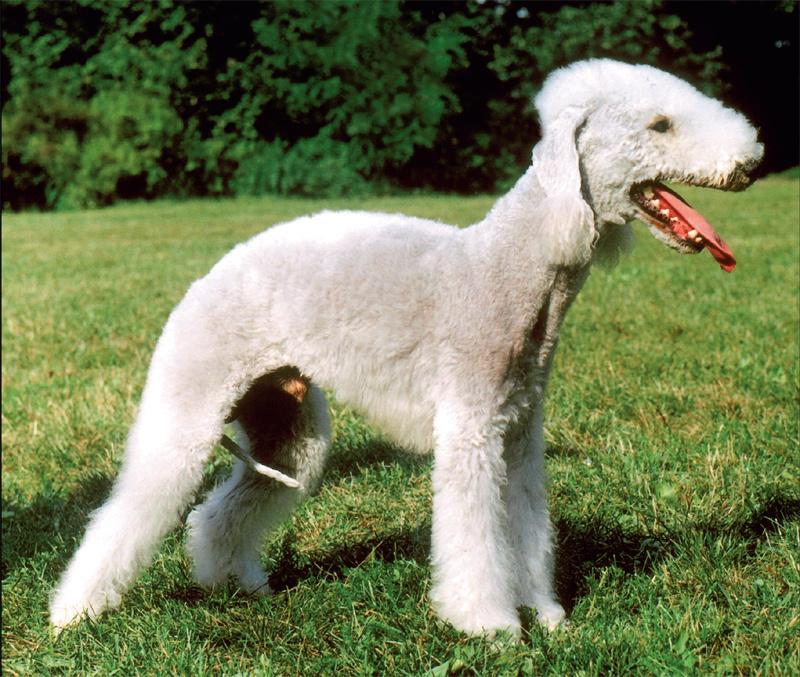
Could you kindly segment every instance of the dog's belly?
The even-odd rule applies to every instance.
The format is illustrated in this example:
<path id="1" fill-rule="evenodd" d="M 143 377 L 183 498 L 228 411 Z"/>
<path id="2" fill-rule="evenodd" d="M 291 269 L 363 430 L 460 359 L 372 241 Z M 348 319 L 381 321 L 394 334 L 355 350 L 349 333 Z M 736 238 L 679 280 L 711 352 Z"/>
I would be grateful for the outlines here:
<path id="1" fill-rule="evenodd" d="M 423 454 L 430 453 L 433 447 L 433 413 L 430 406 L 419 402 L 414 403 L 393 398 L 386 398 L 385 394 L 378 399 L 373 398 L 369 392 L 364 391 L 346 399 L 355 409 L 364 414 L 369 422 L 373 424 L 393 441 L 410 450 Z"/>
<path id="2" fill-rule="evenodd" d="M 434 404 L 427 395 L 425 384 L 415 377 L 413 368 L 401 360 L 389 365 L 383 365 L 383 369 L 370 370 L 364 361 L 360 361 L 360 369 L 348 370 L 311 369 L 312 379 L 331 391 L 340 402 L 352 407 L 394 442 L 419 453 L 429 453 L 433 448 L 433 430 Z M 350 367 L 354 363 L 350 360 L 344 360 Z"/>
<path id="3" fill-rule="evenodd" d="M 395 442 L 423 453 L 433 449 L 433 422 L 435 406 L 435 361 L 431 354 L 433 348 L 420 335 L 424 320 L 415 312 L 405 313 L 368 304 L 350 309 L 340 303 L 338 313 L 328 314 L 329 305 L 312 312 L 293 314 L 291 308 L 280 308 L 279 314 L 287 320 L 270 323 L 272 329 L 284 329 L 271 332 L 270 337 L 279 336 L 280 351 L 268 349 L 267 353 L 281 352 L 286 364 L 297 367 L 314 382 L 333 393 L 336 399 L 354 408 Z"/>
<path id="4" fill-rule="evenodd" d="M 457 229 L 432 222 L 389 215 L 344 212 L 320 214 L 272 228 L 232 252 L 211 271 L 207 285 L 220 287 L 222 293 L 198 293 L 205 308 L 211 297 L 220 327 L 244 342 L 243 352 L 265 372 L 284 366 L 295 366 L 315 383 L 331 391 L 337 399 L 352 406 L 399 444 L 424 452 L 433 449 L 434 390 L 438 351 L 434 331 L 442 283 L 420 282 L 438 278 L 445 256 L 458 258 L 461 245 Z M 222 311 L 219 296 L 231 301 Z"/>

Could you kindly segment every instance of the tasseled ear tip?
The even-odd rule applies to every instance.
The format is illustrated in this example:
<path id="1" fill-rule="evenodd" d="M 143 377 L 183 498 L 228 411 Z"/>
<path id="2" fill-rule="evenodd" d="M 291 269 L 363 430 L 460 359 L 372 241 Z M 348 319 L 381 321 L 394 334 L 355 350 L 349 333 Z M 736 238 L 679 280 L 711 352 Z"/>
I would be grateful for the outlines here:
<path id="1" fill-rule="evenodd" d="M 593 211 L 579 195 L 556 194 L 547 197 L 538 205 L 537 213 L 542 231 L 541 243 L 548 248 L 547 259 L 554 265 L 573 267 L 579 267 L 588 263 L 592 257 L 594 246 L 598 238 L 598 233 L 595 227 Z"/>

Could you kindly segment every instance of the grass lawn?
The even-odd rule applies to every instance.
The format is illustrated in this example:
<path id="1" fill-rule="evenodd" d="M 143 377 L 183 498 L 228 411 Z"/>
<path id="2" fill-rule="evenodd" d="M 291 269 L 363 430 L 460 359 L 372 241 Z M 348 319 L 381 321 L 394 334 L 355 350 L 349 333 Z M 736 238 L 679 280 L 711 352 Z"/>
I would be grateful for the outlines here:
<path id="1" fill-rule="evenodd" d="M 403 197 L 343 203 L 270 198 L 125 205 L 101 211 L 4 216 L 2 231 L 2 496 L 2 645 L 4 674 L 426 674 L 800 674 L 800 449 L 798 443 L 799 178 L 783 176 L 765 179 L 743 194 L 681 190 L 721 231 L 740 261 L 734 274 L 722 273 L 709 255 L 682 257 L 662 247 L 640 226 L 636 250 L 613 270 L 596 270 L 567 317 L 551 383 L 546 420 L 552 511 L 559 539 L 558 590 L 571 615 L 570 627 L 547 636 L 530 618 L 522 645 L 500 646 L 462 636 L 436 620 L 427 604 L 430 507 L 429 460 L 406 455 L 342 406 L 334 408 L 335 439 L 332 464 L 320 491 L 263 547 L 277 593 L 272 599 L 251 600 L 232 587 L 208 594 L 194 586 L 182 547 L 182 529 L 172 534 L 116 612 L 52 638 L 47 625 L 47 597 L 82 535 L 88 514 L 109 492 L 159 329 L 188 286 L 237 242 L 274 223 L 328 206 L 400 211 L 466 225 L 481 218 L 493 201 L 488 197 Z M 226 475 L 231 459 L 219 449 L 207 468 L 206 489 Z"/>

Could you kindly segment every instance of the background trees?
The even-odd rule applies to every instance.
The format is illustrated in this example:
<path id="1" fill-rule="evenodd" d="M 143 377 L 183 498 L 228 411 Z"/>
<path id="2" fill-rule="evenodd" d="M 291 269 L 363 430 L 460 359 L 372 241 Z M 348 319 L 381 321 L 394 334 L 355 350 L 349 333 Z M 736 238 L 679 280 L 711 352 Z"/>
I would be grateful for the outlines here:
<path id="1" fill-rule="evenodd" d="M 60 3 L 13 0 L 3 5 L 2 94 L 2 189 L 4 207 L 64 208 L 105 204 L 121 198 L 276 193 L 333 195 L 399 188 L 429 188 L 452 191 L 494 191 L 519 174 L 539 133 L 530 100 L 549 70 L 579 58 L 604 55 L 669 68 L 716 95 L 730 96 L 764 128 L 770 170 L 797 164 L 796 11 L 795 3 L 666 3 L 655 0 L 610 3 L 408 2 L 161 2 L 99 3 L 89 0 Z"/>

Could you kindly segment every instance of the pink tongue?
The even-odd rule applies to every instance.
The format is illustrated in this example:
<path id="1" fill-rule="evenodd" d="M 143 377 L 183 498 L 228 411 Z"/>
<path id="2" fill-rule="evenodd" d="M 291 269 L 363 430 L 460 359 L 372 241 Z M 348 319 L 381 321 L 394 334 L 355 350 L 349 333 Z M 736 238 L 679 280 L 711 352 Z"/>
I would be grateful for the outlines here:
<path id="1" fill-rule="evenodd" d="M 731 250 L 705 218 L 694 210 L 675 193 L 661 185 L 654 185 L 653 190 L 659 200 L 663 200 L 672 211 L 681 219 L 704 238 L 706 247 L 724 271 L 731 272 L 736 265 L 736 261 Z M 685 238 L 685 234 L 679 236 Z"/>

